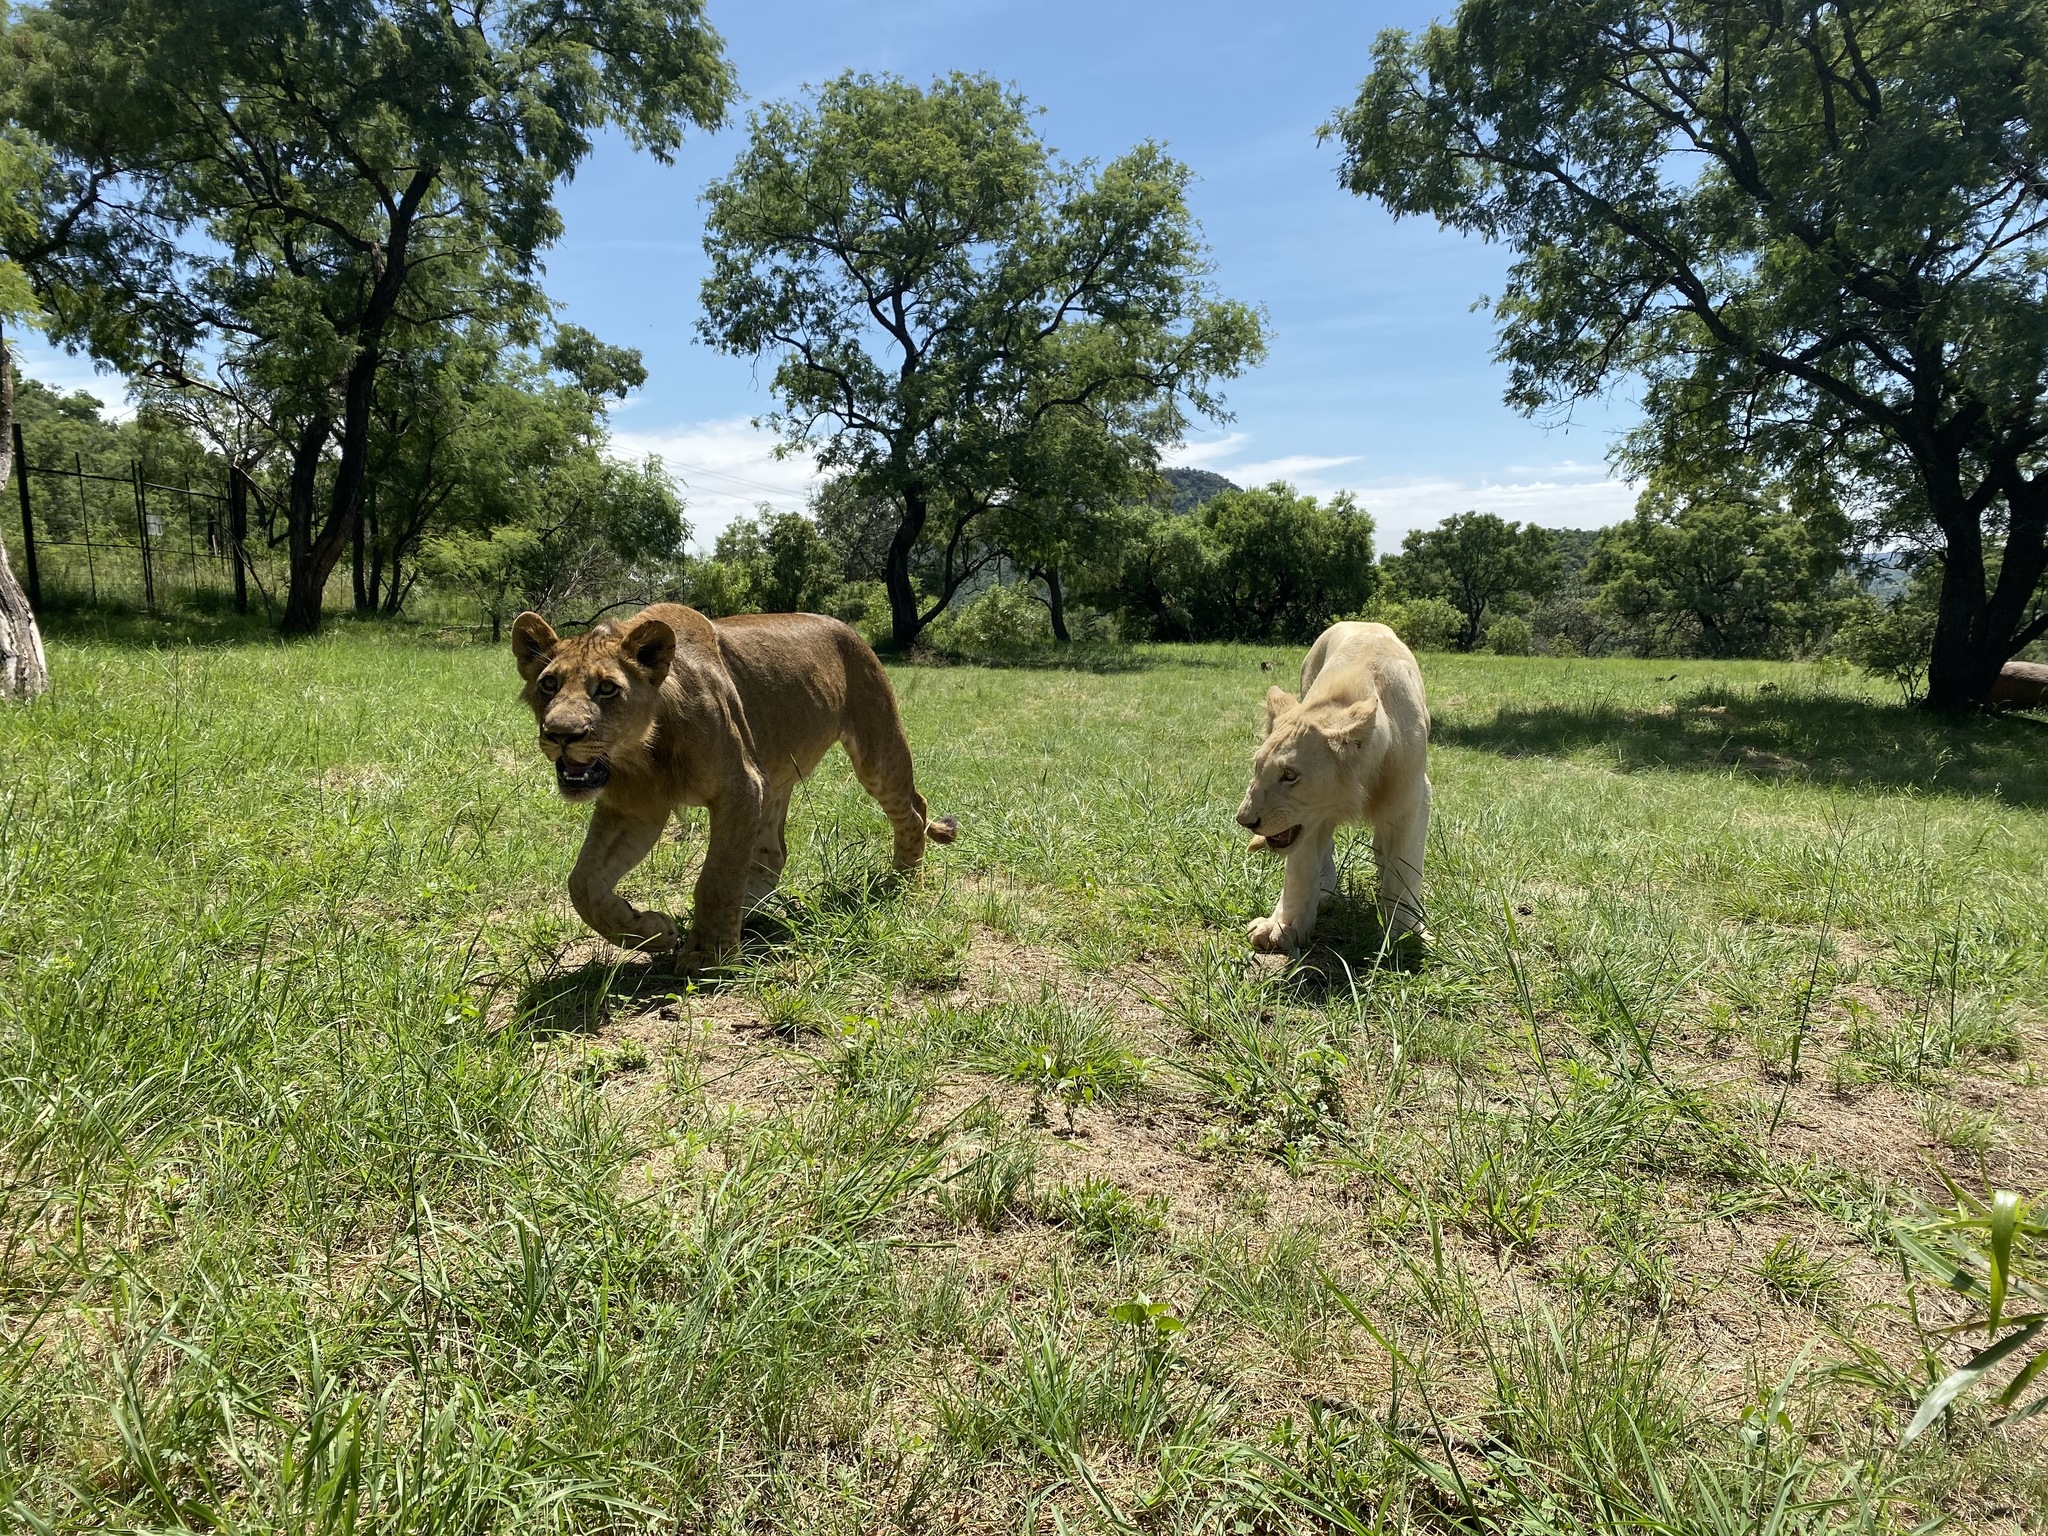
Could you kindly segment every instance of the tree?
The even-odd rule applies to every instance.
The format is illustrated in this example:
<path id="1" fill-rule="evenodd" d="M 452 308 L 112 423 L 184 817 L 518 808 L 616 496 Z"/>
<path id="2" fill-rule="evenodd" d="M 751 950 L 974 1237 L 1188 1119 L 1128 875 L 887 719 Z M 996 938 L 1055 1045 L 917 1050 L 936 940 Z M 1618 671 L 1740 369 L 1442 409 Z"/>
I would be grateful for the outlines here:
<path id="1" fill-rule="evenodd" d="M 1463 622 L 1455 643 L 1460 651 L 1474 650 L 1484 634 L 1489 615 L 1498 611 L 1518 612 L 1551 590 L 1559 578 L 1560 562 L 1548 530 L 1508 522 L 1491 513 L 1467 512 L 1449 517 L 1433 529 L 1413 530 L 1404 538 L 1402 554 L 1389 562 L 1397 588 L 1406 595 L 1442 598 L 1459 611 Z"/>
<path id="2" fill-rule="evenodd" d="M 560 233 L 552 194 L 608 125 L 663 159 L 679 144 L 684 124 L 717 125 L 733 87 L 701 0 L 482 0 L 456 9 L 413 0 L 207 0 L 156 6 L 134 0 L 55 0 L 27 10 L 0 35 L 12 76 L 0 107 L 49 150 L 39 188 L 46 216 L 7 247 L 33 279 L 57 337 L 151 380 L 220 395 L 268 425 L 289 457 L 287 631 L 317 628 L 327 577 L 352 540 L 363 505 L 380 374 L 394 351 L 441 327 L 488 315 L 515 342 L 527 335 L 542 303 L 533 284 L 536 254 Z"/>
<path id="3" fill-rule="evenodd" d="M 1746 486 L 1716 486 L 1676 495 L 1654 484 L 1645 493 L 1633 519 L 1603 531 L 1586 573 L 1601 588 L 1597 602 L 1637 631 L 1646 650 L 1723 657 L 1784 655 L 1820 639 L 1832 628 L 1829 603 L 1843 574 L 1847 521 L 1837 510 L 1799 508 L 1788 498 L 1768 496 Z"/>
<path id="4" fill-rule="evenodd" d="M 13 438 L 15 383 L 6 325 L 19 322 L 34 310 L 33 295 L 22 271 L 3 255 L 30 222 L 20 197 L 29 179 L 25 148 L 0 134 L 0 498 L 9 495 L 14 487 Z M 0 537 L 0 700 L 28 699 L 44 693 L 49 685 L 47 662 L 36 615 L 9 562 L 5 537 Z"/>
<path id="5" fill-rule="evenodd" d="M 1216 385 L 1262 354 L 1261 320 L 1248 308 L 1214 297 L 1197 231 L 1184 199 L 1188 170 L 1147 143 L 1104 165 L 1058 163 L 1031 129 L 1026 101 L 986 77 L 949 76 L 924 90 L 902 80 L 847 74 L 825 85 L 807 104 L 774 104 L 757 113 L 734 171 L 709 189 L 702 337 L 729 354 L 776 357 L 777 428 L 786 442 L 894 504 L 895 518 L 884 569 L 894 644 L 904 648 L 1003 547 L 980 533 L 995 511 L 1008 513 L 1012 538 L 1025 517 L 1061 518 L 1064 501 L 1014 496 L 1016 470 L 1066 415 L 1093 411 L 1131 462 L 1149 469 L 1156 444 L 1179 437 L 1188 413 L 1221 415 Z M 913 574 L 923 554 L 931 568 L 922 594 Z"/>
<path id="6" fill-rule="evenodd" d="M 49 687 L 48 667 L 36 615 L 9 562 L 4 538 L 0 538 L 0 700 L 20 700 L 38 696 Z M 0 329 L 0 492 L 12 492 L 14 471 L 13 452 L 14 371 L 6 334 Z M 6 280 L 5 264 L 0 262 L 0 281 Z"/>
<path id="7" fill-rule="evenodd" d="M 1088 596 L 1121 610 L 1128 625 L 1164 640 L 1310 641 L 1334 619 L 1359 611 L 1372 599 L 1378 583 L 1371 518 L 1344 493 L 1324 505 L 1278 481 L 1267 487 L 1218 493 L 1183 516 L 1151 507 L 1131 509 L 1136 522 L 1112 577 Z"/>
<path id="8" fill-rule="evenodd" d="M 776 511 L 764 505 L 757 519 L 738 519 L 722 530 L 714 548 L 714 561 L 731 569 L 721 586 L 718 607 L 723 611 L 826 612 L 841 580 L 838 560 L 812 520 L 797 511 Z"/>
<path id="9" fill-rule="evenodd" d="M 1349 189 L 1513 247 L 1518 255 L 1495 311 L 1512 402 L 1530 411 L 1592 397 L 1628 374 L 1643 380 L 1645 421 L 1620 456 L 1631 470 L 1757 460 L 1828 483 L 1840 503 L 1860 508 L 1874 539 L 1904 530 L 1938 550 L 1943 582 L 1929 665 L 1929 703 L 1948 709 L 1982 704 L 2003 662 L 2048 628 L 2041 581 L 2048 562 L 2048 116 L 2048 7 L 2035 0 L 1795 0 L 1466 0 L 1452 25 L 1382 36 L 1359 98 L 1335 120 Z"/>
<path id="10" fill-rule="evenodd" d="M 472 324 L 392 357 L 380 376 L 370 449 L 372 472 L 357 548 L 357 608 L 397 614 L 420 571 L 412 563 L 427 539 L 465 530 L 473 534 L 523 518 L 516 498 L 533 484 L 533 468 L 574 453 L 602 451 L 607 405 L 646 382 L 639 352 L 607 345 L 583 328 L 562 325 L 537 357 L 506 353 L 488 326 Z"/>

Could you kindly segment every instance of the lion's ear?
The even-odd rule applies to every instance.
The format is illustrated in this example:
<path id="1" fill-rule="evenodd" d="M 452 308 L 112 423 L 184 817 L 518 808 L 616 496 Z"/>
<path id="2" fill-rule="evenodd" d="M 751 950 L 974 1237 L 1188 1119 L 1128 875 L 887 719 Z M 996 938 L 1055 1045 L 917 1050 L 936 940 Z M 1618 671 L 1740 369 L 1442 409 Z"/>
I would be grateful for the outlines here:
<path id="1" fill-rule="evenodd" d="M 513 622 L 511 629 L 511 643 L 519 673 L 523 680 L 531 682 L 548 666 L 559 642 L 556 632 L 537 612 L 522 612 Z"/>
<path id="2" fill-rule="evenodd" d="M 657 682 L 667 676 L 678 644 L 673 629 L 661 619 L 642 618 L 625 633 L 620 643 L 620 654 L 628 664 Z"/>
<path id="3" fill-rule="evenodd" d="M 1357 745 L 1363 742 L 1371 730 L 1380 708 L 1377 698 L 1351 704 L 1323 727 L 1325 733 L 1332 742 L 1343 745 Z"/>
<path id="4" fill-rule="evenodd" d="M 1281 715 L 1297 706 L 1299 702 L 1295 696 L 1278 687 L 1269 687 L 1265 700 L 1266 710 L 1266 734 L 1271 734 L 1278 719 Z"/>

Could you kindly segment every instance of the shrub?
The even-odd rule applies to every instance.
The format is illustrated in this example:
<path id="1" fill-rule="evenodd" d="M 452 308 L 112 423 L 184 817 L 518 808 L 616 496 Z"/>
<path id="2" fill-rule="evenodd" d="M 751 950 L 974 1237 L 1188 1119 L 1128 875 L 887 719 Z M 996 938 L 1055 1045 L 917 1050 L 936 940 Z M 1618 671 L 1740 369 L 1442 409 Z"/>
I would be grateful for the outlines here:
<path id="1" fill-rule="evenodd" d="M 1019 583 L 992 586 L 966 604 L 948 610 L 924 632 L 927 643 L 941 652 L 966 656 L 1004 655 L 1051 644 L 1052 635 L 1047 610 Z"/>
<path id="2" fill-rule="evenodd" d="M 1902 589 L 1887 600 L 1865 598 L 1834 638 L 1834 651 L 1853 664 L 1896 685 L 1908 703 L 1919 695 L 1923 687 L 1931 654 L 1936 610 L 1936 571 L 1930 566 L 1915 574 Z"/>
<path id="3" fill-rule="evenodd" d="M 1519 616 L 1510 614 L 1496 619 L 1489 628 L 1487 634 L 1487 647 L 1495 654 L 1505 656 L 1526 656 L 1532 653 L 1532 632 L 1529 623 Z"/>
<path id="4" fill-rule="evenodd" d="M 1422 597 L 1402 600 L 1386 599 L 1374 603 L 1352 617 L 1387 624 L 1415 652 L 1438 652 L 1450 649 L 1462 622 L 1456 610 L 1441 598 Z"/>

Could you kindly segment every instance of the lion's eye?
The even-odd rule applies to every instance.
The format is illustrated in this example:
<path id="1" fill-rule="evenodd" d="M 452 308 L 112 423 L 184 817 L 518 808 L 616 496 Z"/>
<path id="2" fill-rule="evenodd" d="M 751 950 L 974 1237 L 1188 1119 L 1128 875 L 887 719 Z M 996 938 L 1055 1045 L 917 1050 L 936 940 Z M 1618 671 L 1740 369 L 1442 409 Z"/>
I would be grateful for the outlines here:
<path id="1" fill-rule="evenodd" d="M 596 697 L 602 699 L 610 698 L 617 695 L 620 691 L 617 684 L 609 680 L 599 681 L 594 691 Z"/>
<path id="2" fill-rule="evenodd" d="M 548 695 L 552 695 L 558 692 L 561 685 L 559 677 L 549 674 L 542 677 L 539 683 L 540 691 Z"/>
<path id="3" fill-rule="evenodd" d="M 1279 777 L 1282 783 L 1295 783 L 1299 777 L 1298 772 L 1291 768 L 1283 770 Z"/>

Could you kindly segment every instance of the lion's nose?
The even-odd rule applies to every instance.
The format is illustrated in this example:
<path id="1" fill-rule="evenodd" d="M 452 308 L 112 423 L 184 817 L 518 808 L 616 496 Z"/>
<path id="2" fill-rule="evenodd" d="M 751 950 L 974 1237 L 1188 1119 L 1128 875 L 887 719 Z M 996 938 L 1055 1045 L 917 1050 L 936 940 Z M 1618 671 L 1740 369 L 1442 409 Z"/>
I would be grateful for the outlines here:
<path id="1" fill-rule="evenodd" d="M 1241 807 L 1235 818 L 1238 823 L 1247 830 L 1256 831 L 1262 818 L 1247 806 Z"/>
<path id="2" fill-rule="evenodd" d="M 541 732 L 542 738 L 551 743 L 565 747 L 582 740 L 591 733 L 585 727 L 545 726 Z"/>

